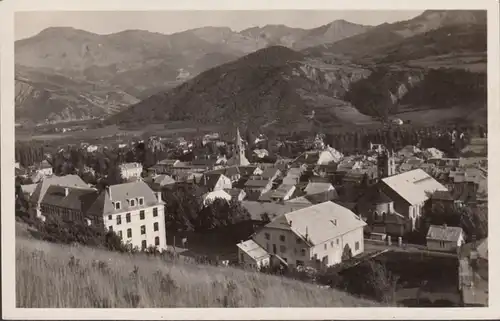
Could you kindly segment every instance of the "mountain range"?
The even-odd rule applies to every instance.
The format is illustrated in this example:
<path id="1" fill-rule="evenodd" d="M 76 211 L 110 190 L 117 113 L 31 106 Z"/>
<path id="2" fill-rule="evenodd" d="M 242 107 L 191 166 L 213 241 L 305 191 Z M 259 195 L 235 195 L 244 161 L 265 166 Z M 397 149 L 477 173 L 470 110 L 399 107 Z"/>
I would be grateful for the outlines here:
<path id="1" fill-rule="evenodd" d="M 427 11 L 411 20 L 376 26 L 365 26 L 340 20 L 309 30 L 278 25 L 250 28 L 237 32 L 225 27 L 205 27 L 168 35 L 136 30 L 130 30 L 108 35 L 100 35 L 65 27 L 51 27 L 30 38 L 17 41 L 15 45 L 16 73 L 16 120 L 38 122 L 71 120 L 112 115 L 107 121 L 120 123 L 178 120 L 192 120 L 203 123 L 253 121 L 261 126 L 269 122 L 305 123 L 303 115 L 315 111 L 317 123 L 347 122 L 361 124 L 371 121 L 371 116 L 379 116 L 378 106 L 368 108 L 352 97 L 356 82 L 367 84 L 375 70 L 385 70 L 387 82 L 383 101 L 389 101 L 404 85 L 410 92 L 413 85 L 408 85 L 408 77 L 422 79 L 424 84 L 429 69 L 435 67 L 468 68 L 483 71 L 486 61 L 486 13 L 481 11 Z"/>

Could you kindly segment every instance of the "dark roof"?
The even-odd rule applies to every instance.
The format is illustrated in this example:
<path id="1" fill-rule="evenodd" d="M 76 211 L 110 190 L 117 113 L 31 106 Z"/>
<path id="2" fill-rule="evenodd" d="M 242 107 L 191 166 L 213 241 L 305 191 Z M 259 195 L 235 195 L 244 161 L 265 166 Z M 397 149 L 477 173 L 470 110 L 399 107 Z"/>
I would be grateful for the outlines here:
<path id="1" fill-rule="evenodd" d="M 242 176 L 249 176 L 253 175 L 253 174 L 257 168 L 257 166 L 240 166 L 238 169 Z"/>
<path id="2" fill-rule="evenodd" d="M 436 191 L 432 194 L 431 198 L 437 200 L 453 201 L 453 198 L 450 192 L 446 191 Z"/>
<path id="3" fill-rule="evenodd" d="M 231 177 L 240 174 L 240 171 L 238 167 L 236 166 L 229 166 L 231 167 L 226 167 L 209 171 L 204 174 L 222 174 L 228 177 Z"/>
<path id="4" fill-rule="evenodd" d="M 41 203 L 45 205 L 50 205 L 82 212 L 85 213 L 96 200 L 98 196 L 98 192 L 96 190 L 79 188 L 65 187 L 60 186 L 52 185 L 47 190 L 43 198 Z M 69 194 L 65 194 L 67 189 Z"/>
<path id="5" fill-rule="evenodd" d="M 361 196 L 359 201 L 367 203 L 372 205 L 375 204 L 379 204 L 388 203 L 392 202 L 392 199 L 387 196 L 381 189 L 381 186 L 377 185 L 373 185 L 368 188 L 365 193 Z"/>
<path id="6" fill-rule="evenodd" d="M 210 189 L 214 188 L 217 183 L 222 175 L 223 174 L 204 174 L 203 177 L 202 182 L 201 180 L 202 184 Z"/>

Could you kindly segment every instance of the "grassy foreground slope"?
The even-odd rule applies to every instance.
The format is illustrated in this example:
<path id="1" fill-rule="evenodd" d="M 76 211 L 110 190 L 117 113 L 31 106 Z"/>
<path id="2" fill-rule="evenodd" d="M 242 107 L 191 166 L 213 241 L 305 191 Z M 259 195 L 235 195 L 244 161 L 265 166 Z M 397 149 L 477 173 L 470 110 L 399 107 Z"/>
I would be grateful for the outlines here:
<path id="1" fill-rule="evenodd" d="M 65 246 L 42 242 L 17 235 L 16 240 L 16 294 L 17 306 L 23 308 L 128 308 L 137 307 L 148 308 L 171 307 L 364 307 L 379 306 L 379 303 L 357 298 L 337 290 L 320 288 L 314 285 L 279 277 L 227 267 L 219 267 L 168 261 L 157 258 L 140 255 L 133 256 L 81 247 Z"/>

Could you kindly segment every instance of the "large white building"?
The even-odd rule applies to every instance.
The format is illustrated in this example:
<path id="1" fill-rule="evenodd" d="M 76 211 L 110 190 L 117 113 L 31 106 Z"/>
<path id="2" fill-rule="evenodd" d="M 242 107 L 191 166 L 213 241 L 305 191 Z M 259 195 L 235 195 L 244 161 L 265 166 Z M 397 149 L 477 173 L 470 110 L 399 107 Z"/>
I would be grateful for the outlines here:
<path id="1" fill-rule="evenodd" d="M 166 238 L 164 208 L 164 202 L 162 201 L 160 192 L 155 192 L 145 183 L 141 181 L 127 183 L 109 186 L 98 198 L 88 211 L 90 215 L 102 215 L 105 228 L 114 232 L 121 237 L 124 243 L 128 243 L 135 247 L 136 246 L 140 249 L 144 249 L 151 246 L 156 247 L 160 250 L 166 249 Z"/>
<path id="2" fill-rule="evenodd" d="M 304 265 L 315 265 L 319 263 L 325 266 L 331 266 L 341 262 L 344 251 L 350 252 L 353 257 L 364 252 L 363 229 L 366 223 L 350 210 L 333 202 L 329 201 L 280 215 L 265 226 L 251 238 L 269 253 L 279 258 L 293 266 Z"/>

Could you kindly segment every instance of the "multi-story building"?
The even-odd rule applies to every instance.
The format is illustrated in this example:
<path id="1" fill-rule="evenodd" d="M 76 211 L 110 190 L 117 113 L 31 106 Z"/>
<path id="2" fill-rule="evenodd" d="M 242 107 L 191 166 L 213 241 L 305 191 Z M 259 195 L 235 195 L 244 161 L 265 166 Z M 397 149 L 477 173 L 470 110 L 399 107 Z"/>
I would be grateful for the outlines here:
<path id="1" fill-rule="evenodd" d="M 142 181 L 127 183 L 109 186 L 98 198 L 88 211 L 90 215 L 102 214 L 104 226 L 109 230 L 113 231 L 122 238 L 124 243 L 128 243 L 141 249 L 145 249 L 151 246 L 156 247 L 160 250 L 166 249 L 166 238 L 164 208 L 164 202 L 162 201 L 160 192 L 154 192 L 147 184 Z"/>
<path id="2" fill-rule="evenodd" d="M 119 168 L 120 168 L 121 175 L 123 179 L 127 180 L 140 178 L 143 171 L 143 166 L 139 163 L 123 163 L 125 164 L 121 164 Z"/>

